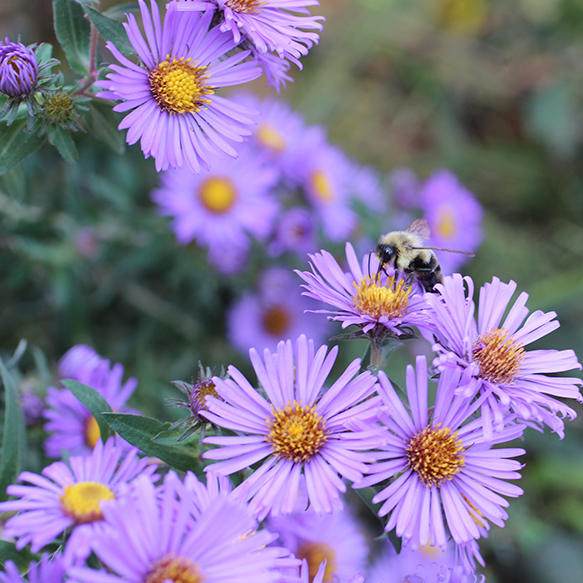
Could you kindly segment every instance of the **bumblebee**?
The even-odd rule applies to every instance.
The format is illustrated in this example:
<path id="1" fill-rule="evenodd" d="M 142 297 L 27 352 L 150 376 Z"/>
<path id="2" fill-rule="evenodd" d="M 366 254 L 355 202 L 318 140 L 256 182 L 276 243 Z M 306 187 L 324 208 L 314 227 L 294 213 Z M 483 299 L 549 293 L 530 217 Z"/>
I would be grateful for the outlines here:
<path id="1" fill-rule="evenodd" d="M 396 270 L 401 272 L 407 276 L 406 287 L 410 286 L 414 278 L 422 285 L 427 292 L 435 292 L 434 287 L 436 283 L 442 283 L 443 275 L 441 267 L 433 250 L 462 253 L 471 257 L 475 255 L 464 251 L 434 247 L 427 247 L 422 245 L 423 241 L 428 239 L 430 235 L 430 229 L 425 219 L 419 219 L 413 222 L 405 231 L 395 231 L 381 236 L 376 247 L 376 253 L 379 263 L 379 269 L 384 271 L 387 265 L 392 265 Z"/>

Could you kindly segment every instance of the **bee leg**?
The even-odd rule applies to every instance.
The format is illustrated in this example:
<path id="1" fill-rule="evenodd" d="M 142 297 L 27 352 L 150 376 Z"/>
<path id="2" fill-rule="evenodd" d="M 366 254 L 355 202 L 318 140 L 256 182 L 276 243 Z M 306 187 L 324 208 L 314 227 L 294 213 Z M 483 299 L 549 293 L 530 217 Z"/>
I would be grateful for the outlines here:
<path id="1" fill-rule="evenodd" d="M 408 277 L 403 288 L 404 290 L 408 290 L 411 285 L 414 278 L 415 274 L 416 273 L 412 272 L 408 275 Z"/>

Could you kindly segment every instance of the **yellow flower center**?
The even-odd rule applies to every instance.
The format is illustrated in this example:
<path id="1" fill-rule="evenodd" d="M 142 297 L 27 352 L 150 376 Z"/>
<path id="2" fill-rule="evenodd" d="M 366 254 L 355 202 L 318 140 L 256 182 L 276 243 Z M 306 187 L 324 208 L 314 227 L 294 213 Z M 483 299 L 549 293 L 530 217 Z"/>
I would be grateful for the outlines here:
<path id="1" fill-rule="evenodd" d="M 321 170 L 315 170 L 312 174 L 310 178 L 311 190 L 316 197 L 321 201 L 325 203 L 333 202 L 336 197 L 331 181 L 327 173 Z"/>
<path id="2" fill-rule="evenodd" d="M 450 480 L 465 466 L 465 460 L 462 453 L 463 445 L 455 432 L 446 427 L 441 428 L 439 423 L 434 427 L 428 426 L 411 438 L 406 448 L 406 455 L 409 467 L 416 472 L 422 483 L 427 487 L 435 486 L 439 487 L 444 482 Z"/>
<path id="3" fill-rule="evenodd" d="M 376 276 L 366 276 L 358 283 L 353 284 L 356 290 L 356 294 L 353 299 L 355 309 L 361 314 L 377 319 L 383 316 L 392 319 L 403 316 L 407 308 L 412 287 L 405 288 L 405 282 L 402 278 L 395 286 L 394 276 L 387 279 L 386 285 L 380 285 L 380 277 Z"/>
<path id="4" fill-rule="evenodd" d="M 437 222 L 437 226 L 436 230 L 439 235 L 445 239 L 450 239 L 454 237 L 457 231 L 457 227 L 454 214 L 452 210 L 447 207 L 440 212 L 439 217 Z"/>
<path id="5" fill-rule="evenodd" d="M 145 578 L 143 583 L 165 583 L 169 582 L 176 583 L 203 583 L 205 578 L 200 571 L 199 565 L 190 559 L 179 557 L 169 554 L 154 563 Z"/>
<path id="6" fill-rule="evenodd" d="M 208 210 L 216 214 L 222 214 L 227 212 L 234 204 L 237 198 L 236 190 L 232 182 L 228 178 L 212 177 L 203 181 L 198 190 L 198 195 L 201 202 Z"/>
<path id="7" fill-rule="evenodd" d="M 196 112 L 211 102 L 204 96 L 214 94 L 214 87 L 207 85 L 209 75 L 205 66 L 199 67 L 189 59 L 179 58 L 170 60 L 170 55 L 149 72 L 149 80 L 152 94 L 161 109 L 172 114 L 183 114 L 189 112 Z"/>
<path id="8" fill-rule="evenodd" d="M 272 306 L 265 310 L 262 317 L 262 326 L 264 330 L 273 335 L 281 338 L 289 328 L 290 324 L 290 316 L 288 311 L 284 307 L 278 306 Z"/>
<path id="9" fill-rule="evenodd" d="M 257 140 L 265 147 L 270 149 L 277 154 L 281 154 L 285 149 L 286 145 L 286 141 L 283 135 L 274 127 L 270 124 L 264 123 L 258 127 L 256 134 Z"/>
<path id="10" fill-rule="evenodd" d="M 198 410 L 207 410 L 206 401 L 205 399 L 207 395 L 210 395 L 218 398 L 218 396 L 215 385 L 210 379 L 198 381 L 194 387 L 194 389 L 191 394 L 190 401 L 191 408 Z"/>
<path id="11" fill-rule="evenodd" d="M 287 406 L 280 410 L 273 409 L 272 416 L 266 422 L 270 432 L 265 439 L 271 443 L 274 453 L 280 457 L 293 462 L 308 461 L 318 453 L 327 440 L 325 424 L 322 418 L 316 411 L 314 406 L 305 406 L 294 400 L 293 403 L 289 402 Z"/>
<path id="12" fill-rule="evenodd" d="M 90 415 L 86 421 L 84 430 L 85 444 L 92 449 L 94 448 L 98 440 L 101 436 L 99 426 L 94 416 Z"/>
<path id="13" fill-rule="evenodd" d="M 489 382 L 501 384 L 511 384 L 519 373 L 521 364 L 524 357 L 524 350 L 521 343 L 514 340 L 512 336 L 508 337 L 508 330 L 494 328 L 479 336 L 473 347 L 472 354 L 475 362 L 479 363 L 480 376 Z"/>
<path id="14" fill-rule="evenodd" d="M 259 10 L 258 9 L 263 6 L 266 2 L 263 0 L 227 0 L 226 5 L 228 7 L 235 12 L 241 13 L 252 14 L 257 14 Z"/>
<path id="15" fill-rule="evenodd" d="M 100 507 L 100 502 L 115 499 L 115 495 L 110 488 L 103 484 L 95 482 L 85 481 L 64 488 L 64 494 L 60 496 L 62 509 L 67 515 L 78 523 L 88 523 L 104 519 Z"/>
<path id="16" fill-rule="evenodd" d="M 296 557 L 301 560 L 306 559 L 309 571 L 309 581 L 312 582 L 316 575 L 322 561 L 326 559 L 327 563 L 323 579 L 325 583 L 333 582 L 337 569 L 337 557 L 336 553 L 331 546 L 326 543 L 320 542 L 306 542 L 300 545 L 296 553 Z"/>

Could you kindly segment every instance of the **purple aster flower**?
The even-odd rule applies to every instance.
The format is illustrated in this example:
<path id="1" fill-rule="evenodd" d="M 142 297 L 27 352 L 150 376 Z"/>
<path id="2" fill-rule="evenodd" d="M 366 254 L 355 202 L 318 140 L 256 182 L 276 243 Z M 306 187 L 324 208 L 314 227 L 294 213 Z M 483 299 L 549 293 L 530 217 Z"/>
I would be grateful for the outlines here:
<path id="1" fill-rule="evenodd" d="M 229 32 L 237 45 L 246 36 L 260 53 L 275 51 L 282 57 L 286 57 L 296 61 L 302 56 L 306 55 L 311 47 L 319 41 L 319 35 L 315 31 L 322 31 L 322 26 L 319 21 L 324 20 L 321 16 L 311 16 L 306 7 L 319 5 L 318 0 L 212 0 L 208 2 L 196 0 L 178 0 L 179 11 L 220 10 L 223 18 L 220 28 L 223 32 Z"/>
<path id="2" fill-rule="evenodd" d="M 354 517 L 347 511 L 337 511 L 330 515 L 320 515 L 311 510 L 305 510 L 288 515 L 271 518 L 268 522 L 269 530 L 277 532 L 284 546 L 290 549 L 297 558 L 307 561 L 310 581 L 315 581 L 321 563 L 325 558 L 326 566 L 324 580 L 330 582 L 348 583 L 355 574 L 364 570 L 367 562 L 369 550 L 363 530 Z"/>
<path id="3" fill-rule="evenodd" d="M 386 214 L 387 210 L 388 196 L 385 192 L 381 183 L 381 178 L 378 173 L 374 168 L 367 166 L 361 166 L 352 161 L 351 183 L 350 188 L 354 199 L 361 201 L 367 208 L 376 213 Z"/>
<path id="4" fill-rule="evenodd" d="M 124 486 L 141 474 L 151 481 L 155 479 L 155 466 L 148 466 L 148 459 L 137 458 L 138 449 L 133 448 L 127 453 L 114 444 L 112 437 L 104 445 L 99 440 L 90 456 L 77 456 L 69 458 L 68 462 L 55 462 L 42 470 L 42 476 L 31 472 L 22 472 L 18 479 L 31 485 L 12 485 L 7 488 L 7 494 L 19 499 L 0 503 L 0 512 L 16 511 L 20 513 L 7 521 L 4 536 L 17 538 L 16 547 L 19 551 L 30 543 L 32 552 L 36 553 L 66 530 L 73 530 L 66 546 L 66 552 L 82 558 L 88 556 L 92 539 L 103 526 L 103 510 L 107 502 L 123 495 Z"/>
<path id="5" fill-rule="evenodd" d="M 327 346 L 322 346 L 315 354 L 313 342 L 302 335 L 297 341 L 295 355 L 291 341 L 279 342 L 276 355 L 265 349 L 263 362 L 255 349 L 250 350 L 251 361 L 267 399 L 263 397 L 235 367 L 227 369 L 231 379 L 215 379 L 216 390 L 222 400 L 206 396 L 208 410 L 200 413 L 215 424 L 240 433 L 234 436 L 206 437 L 205 443 L 222 446 L 204 453 L 205 459 L 222 460 L 211 466 L 213 471 L 228 475 L 264 460 L 260 467 L 237 488 L 251 502 L 250 507 L 257 516 L 288 514 L 293 511 L 300 488 L 305 486 L 310 505 L 317 513 L 329 513 L 343 506 L 338 492 L 344 492 L 346 487 L 340 476 L 352 481 L 359 480 L 367 462 L 373 459 L 367 451 L 383 440 L 378 430 L 365 422 L 373 417 L 379 400 L 371 396 L 375 389 L 376 378 L 368 371 L 355 377 L 360 367 L 360 358 L 352 362 L 338 380 L 324 393 L 323 386 L 336 358 L 337 346 L 327 354 Z M 356 426 L 360 419 L 363 426 Z"/>
<path id="6" fill-rule="evenodd" d="M 145 157 L 155 157 L 157 171 L 165 170 L 170 166 L 176 168 L 186 164 L 195 172 L 208 167 L 211 158 L 238 155 L 228 141 L 240 142 L 250 133 L 249 126 L 254 123 L 249 116 L 255 113 L 216 94 L 217 88 L 245 83 L 258 77 L 262 71 L 252 62 L 243 62 L 251 51 L 243 51 L 226 58 L 222 58 L 237 45 L 230 35 L 220 31 L 218 27 L 210 29 L 213 12 L 177 14 L 176 2 L 166 3 L 166 18 L 162 27 L 157 2 L 151 1 L 151 14 L 143 0 L 139 0 L 145 39 L 132 13 L 128 15 L 128 24 L 124 24 L 128 37 L 144 66 L 138 66 L 123 56 L 110 41 L 106 45 L 121 65 L 109 65 L 113 72 L 108 74 L 106 80 L 95 83 L 104 89 L 96 96 L 124 101 L 114 107 L 115 111 L 126 112 L 133 109 L 120 123 L 119 129 L 128 129 L 127 142 L 131 145 L 140 140 Z"/>
<path id="7" fill-rule="evenodd" d="M 211 171 L 195 175 L 187 169 L 171 170 L 162 174 L 160 187 L 151 192 L 151 199 L 158 204 L 160 214 L 173 217 L 171 227 L 181 245 L 194 241 L 209 249 L 209 259 L 218 270 L 229 273 L 243 269 L 250 244 L 249 235 L 262 241 L 270 234 L 278 209 L 278 205 L 271 193 L 278 179 L 278 171 L 267 164 L 265 158 L 256 155 L 250 148 L 246 148 L 238 159 L 218 160 Z M 229 259 L 234 256 L 237 260 L 233 266 Z"/>
<path id="8" fill-rule="evenodd" d="M 404 167 L 394 169 L 390 175 L 390 182 L 391 182 L 393 198 L 398 206 L 404 209 L 411 209 L 420 206 L 419 194 L 421 186 L 419 180 L 413 170 L 409 168 Z"/>
<path id="9" fill-rule="evenodd" d="M 511 299 L 517 287 L 516 282 L 503 283 L 496 277 L 480 289 L 477 324 L 475 319 L 474 286 L 472 279 L 455 274 L 444 279 L 443 285 L 438 285 L 439 293 L 428 299 L 433 316 L 436 342 L 434 348 L 439 354 L 433 364 L 441 371 L 454 367 L 463 369 L 463 382 L 458 390 L 467 396 L 482 395 L 483 399 L 482 414 L 487 435 L 493 432 L 492 426 L 500 427 L 508 411 L 515 413 L 521 419 L 547 425 L 562 438 L 564 434 L 564 417 L 574 419 L 577 412 L 555 397 L 573 399 L 583 402 L 579 389 L 582 379 L 548 375 L 582 368 L 573 350 L 524 350 L 527 345 L 540 339 L 559 327 L 555 312 L 534 311 L 531 315 L 525 305 L 529 295 L 523 292 L 512 305 Z"/>
<path id="10" fill-rule="evenodd" d="M 273 267 L 264 272 L 261 277 L 259 293 L 246 292 L 230 309 L 227 314 L 227 335 L 232 345 L 246 355 L 252 346 L 260 351 L 266 348 L 275 351 L 279 341 L 292 337 L 298 338 L 302 332 L 313 339 L 318 343 L 330 335 L 331 327 L 318 316 L 307 311 L 315 307 L 313 300 L 302 296 L 294 276 L 288 269 Z"/>
<path id="11" fill-rule="evenodd" d="M 95 419 L 88 409 L 67 389 L 48 387 L 46 402 L 48 406 L 44 413 L 46 420 L 45 429 L 49 434 L 44 443 L 45 452 L 48 457 L 59 458 L 64 450 L 71 455 L 88 455 L 100 438 L 99 428 Z M 111 366 L 110 361 L 98 355 L 93 348 L 86 345 L 77 345 L 69 350 L 59 362 L 59 372 L 62 379 L 73 379 L 89 386 L 101 394 L 113 410 L 120 412 L 132 412 L 134 411 L 124 406 L 137 387 L 137 380 L 132 377 L 123 384 L 124 366 L 118 363 Z M 129 447 L 128 443 L 119 438 L 120 447 Z"/>
<path id="12" fill-rule="evenodd" d="M 247 583 L 251 581 L 258 583 L 271 583 L 277 580 L 277 568 L 290 552 L 278 547 L 266 546 L 277 537 L 266 530 L 258 531 L 256 522 L 244 506 L 228 498 L 218 498 L 195 519 L 184 509 L 192 506 L 187 499 L 188 493 L 174 472 L 168 472 L 159 496 L 149 480 L 137 479 L 132 489 L 132 495 L 112 502 L 103 508 L 106 525 L 101 533 L 96 536 L 92 546 L 97 557 L 108 569 L 107 573 L 85 568 L 72 568 L 71 573 L 78 580 L 87 583 L 115 583 L 123 581 L 134 583 L 176 581 L 195 583 Z"/>
<path id="13" fill-rule="evenodd" d="M 34 561 L 30 563 L 26 580 L 16 565 L 11 561 L 7 561 L 4 565 L 5 573 L 0 572 L 0 583 L 31 583 L 64 583 L 66 574 L 67 562 L 60 553 L 56 553 L 51 557 L 48 553 L 44 553 L 38 563 Z"/>
<path id="14" fill-rule="evenodd" d="M 472 252 L 476 251 L 483 238 L 482 224 L 483 216 L 483 209 L 472 193 L 461 184 L 453 173 L 447 170 L 441 170 L 434 173 L 423 185 L 419 194 L 421 208 L 431 230 L 431 237 L 426 245 Z M 455 271 L 469 258 L 465 255 L 458 253 L 441 253 L 438 258 L 445 274 Z"/>
<path id="15" fill-rule="evenodd" d="M 325 250 L 310 256 L 312 273 L 295 271 L 306 282 L 304 294 L 333 306 L 336 310 L 320 310 L 316 312 L 331 314 L 330 319 L 342 322 L 343 328 L 353 325 L 360 326 L 363 332 L 373 339 L 382 339 L 389 333 L 397 336 L 410 331 L 406 328 L 410 326 L 426 327 L 428 322 L 425 298 L 416 285 L 406 287 L 404 278 L 399 274 L 388 275 L 382 271 L 377 275 L 378 261 L 372 254 L 366 254 L 360 264 L 351 243 L 346 243 L 346 256 L 350 271 L 345 273 L 332 255 Z"/>
<path id="16" fill-rule="evenodd" d="M 346 240 L 358 225 L 358 216 L 350 206 L 353 174 L 353 164 L 340 149 L 328 143 L 325 130 L 317 126 L 313 126 L 305 131 L 290 147 L 290 161 L 286 169 L 291 183 L 300 186 L 307 201 L 316 213 L 326 236 L 333 241 Z"/>
<path id="17" fill-rule="evenodd" d="M 383 502 L 378 516 L 390 514 L 385 530 L 394 529 L 405 545 L 415 549 L 428 544 L 445 548 L 447 541 L 446 527 L 457 544 L 465 544 L 480 537 L 489 527 L 489 521 L 502 527 L 507 516 L 504 509 L 509 503 L 501 496 L 517 497 L 523 493 L 519 487 L 506 481 L 520 478 L 521 463 L 511 458 L 525 453 L 523 449 L 516 448 L 492 449 L 492 445 L 512 440 L 522 435 L 525 426 L 514 422 L 514 417 L 507 417 L 508 426 L 499 429 L 490 442 L 485 436 L 481 419 L 469 419 L 480 407 L 482 399 L 475 401 L 454 393 L 462 377 L 459 369 L 449 369 L 440 375 L 434 407 L 428 406 L 428 377 L 426 359 L 422 356 L 417 358 L 417 373 L 411 365 L 407 366 L 406 383 L 410 414 L 382 370 L 379 374 L 379 393 L 385 406 L 379 418 L 388 431 L 388 445 L 381 447 L 383 453 L 369 469 L 370 474 L 353 487 L 360 488 L 375 485 L 390 479 L 395 479 L 373 498 L 373 503 Z"/>
<path id="18" fill-rule="evenodd" d="M 285 252 L 291 252 L 296 254 L 303 259 L 306 254 L 316 250 L 316 222 L 312 212 L 305 208 L 301 207 L 295 207 L 281 214 L 275 226 L 273 238 L 268 247 L 268 253 L 273 256 L 278 256 Z"/>
<path id="19" fill-rule="evenodd" d="M 272 53 L 262 53 L 252 49 L 252 58 L 256 61 L 258 66 L 261 68 L 267 79 L 267 85 L 273 87 L 279 95 L 282 88 L 286 87 L 287 82 L 294 82 L 293 78 L 287 74 L 291 66 L 288 60 Z"/>
<path id="20" fill-rule="evenodd" d="M 39 68 L 34 51 L 20 43 L 11 43 L 7 37 L 3 44 L 0 40 L 0 92 L 8 95 L 11 97 L 23 97 L 28 95 L 35 89 L 39 72 Z"/>

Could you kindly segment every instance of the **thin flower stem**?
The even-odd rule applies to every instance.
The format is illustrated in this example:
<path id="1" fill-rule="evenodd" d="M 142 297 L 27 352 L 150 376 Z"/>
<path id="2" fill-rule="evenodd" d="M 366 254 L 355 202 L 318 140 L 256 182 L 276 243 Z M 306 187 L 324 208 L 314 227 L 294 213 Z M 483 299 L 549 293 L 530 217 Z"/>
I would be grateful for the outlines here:
<path id="1" fill-rule="evenodd" d="M 370 362 L 371 366 L 377 369 L 379 368 L 380 357 L 382 348 L 381 350 L 375 341 L 371 341 L 371 360 Z"/>
<path id="2" fill-rule="evenodd" d="M 96 66 L 97 40 L 98 42 L 97 31 L 95 26 L 92 22 L 91 25 L 90 48 L 89 63 L 90 61 L 90 73 L 92 80 L 96 80 L 98 72 Z"/>

